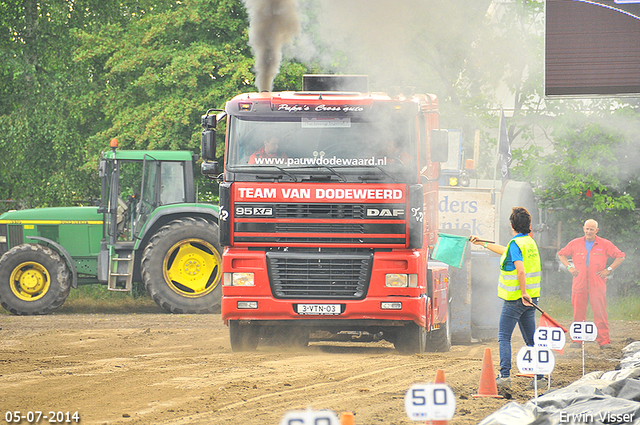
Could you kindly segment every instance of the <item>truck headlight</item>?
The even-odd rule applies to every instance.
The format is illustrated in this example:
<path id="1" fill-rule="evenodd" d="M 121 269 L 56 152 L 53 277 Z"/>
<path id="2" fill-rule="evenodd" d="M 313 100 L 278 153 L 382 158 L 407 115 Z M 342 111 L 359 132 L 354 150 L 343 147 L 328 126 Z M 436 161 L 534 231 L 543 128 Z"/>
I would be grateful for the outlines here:
<path id="1" fill-rule="evenodd" d="M 417 274 L 385 274 L 385 287 L 410 287 L 414 288 L 417 287 Z"/>
<path id="2" fill-rule="evenodd" d="M 390 287 L 408 287 L 408 274 L 386 274 L 385 279 L 385 286 Z"/>
<path id="3" fill-rule="evenodd" d="M 254 286 L 254 273 L 224 273 L 224 286 Z"/>

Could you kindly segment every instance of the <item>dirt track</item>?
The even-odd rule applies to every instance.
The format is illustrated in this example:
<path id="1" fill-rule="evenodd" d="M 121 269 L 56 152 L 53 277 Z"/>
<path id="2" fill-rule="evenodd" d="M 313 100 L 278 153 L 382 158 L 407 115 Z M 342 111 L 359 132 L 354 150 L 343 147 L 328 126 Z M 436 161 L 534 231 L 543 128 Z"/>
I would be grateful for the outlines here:
<path id="1" fill-rule="evenodd" d="M 471 397 L 477 392 L 485 346 L 492 349 L 495 366 L 498 362 L 497 342 L 493 340 L 455 347 L 447 354 L 400 356 L 389 343 L 340 343 L 316 342 L 304 349 L 291 349 L 274 346 L 260 346 L 255 353 L 232 353 L 226 329 L 218 315 L 174 315 L 158 314 L 61 314 L 32 317 L 0 316 L 0 420 L 5 420 L 6 411 L 42 411 L 45 416 L 51 411 L 79 412 L 82 424 L 278 424 L 287 410 L 312 408 L 355 412 L 356 424 L 413 424 L 404 413 L 404 393 L 415 382 L 433 382 L 437 369 L 444 369 L 447 381 L 457 396 L 457 410 L 452 424 L 475 424 L 509 400 Z M 640 324 L 636 322 L 614 322 L 611 327 L 614 350 L 604 356 L 593 342 L 587 346 L 586 370 L 614 370 L 622 347 L 630 341 L 629 336 L 640 336 Z M 582 376 L 581 350 L 565 349 L 564 354 L 556 357 L 556 368 L 552 376 L 552 387 L 564 386 Z M 533 390 L 525 390 L 526 378 L 514 378 L 512 397 L 521 403 L 533 397 Z M 514 338 L 514 353 L 523 343 L 517 332 Z"/>

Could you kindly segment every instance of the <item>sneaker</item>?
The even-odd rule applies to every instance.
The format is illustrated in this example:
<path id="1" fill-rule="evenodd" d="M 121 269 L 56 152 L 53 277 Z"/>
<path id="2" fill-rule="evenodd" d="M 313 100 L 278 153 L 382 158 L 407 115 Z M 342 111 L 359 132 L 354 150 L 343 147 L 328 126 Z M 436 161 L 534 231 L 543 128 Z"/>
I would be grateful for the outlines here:
<path id="1" fill-rule="evenodd" d="M 542 378 L 537 378 L 537 386 L 538 390 L 542 389 L 546 389 L 548 386 L 548 379 L 545 377 L 540 377 Z M 530 383 L 527 385 L 527 389 L 534 389 L 534 379 L 531 379 Z"/>
<path id="2" fill-rule="evenodd" d="M 600 346 L 600 349 L 603 350 L 611 350 L 613 349 L 610 344 L 604 344 Z"/>
<path id="3" fill-rule="evenodd" d="M 511 378 L 509 377 L 497 377 L 496 380 L 496 384 L 499 389 L 509 389 L 511 386 Z"/>

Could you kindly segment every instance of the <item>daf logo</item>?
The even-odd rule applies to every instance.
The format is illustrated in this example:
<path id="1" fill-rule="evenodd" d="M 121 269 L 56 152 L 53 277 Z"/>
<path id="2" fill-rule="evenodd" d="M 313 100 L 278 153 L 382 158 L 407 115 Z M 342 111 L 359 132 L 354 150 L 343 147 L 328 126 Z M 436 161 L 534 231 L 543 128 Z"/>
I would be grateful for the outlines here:
<path id="1" fill-rule="evenodd" d="M 399 209 L 377 208 L 368 208 L 366 213 L 367 217 L 398 217 L 405 215 L 404 209 Z"/>

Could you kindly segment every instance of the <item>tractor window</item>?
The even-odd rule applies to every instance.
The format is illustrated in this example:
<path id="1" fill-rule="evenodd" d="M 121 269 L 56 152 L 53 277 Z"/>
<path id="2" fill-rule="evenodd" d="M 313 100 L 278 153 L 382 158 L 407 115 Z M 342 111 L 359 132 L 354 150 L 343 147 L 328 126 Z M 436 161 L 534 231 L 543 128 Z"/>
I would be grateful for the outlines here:
<path id="1" fill-rule="evenodd" d="M 184 165 L 180 162 L 163 162 L 161 165 L 161 182 L 160 203 L 163 205 L 179 203 L 185 202 Z"/>
<path id="2" fill-rule="evenodd" d="M 141 175 L 142 177 L 142 167 L 140 162 L 130 161 L 118 161 L 119 170 L 118 174 L 119 180 L 117 187 L 112 188 L 118 190 L 117 203 L 116 207 L 117 209 L 117 240 L 130 241 L 133 237 L 133 231 L 136 215 L 136 210 L 139 198 Z"/>

